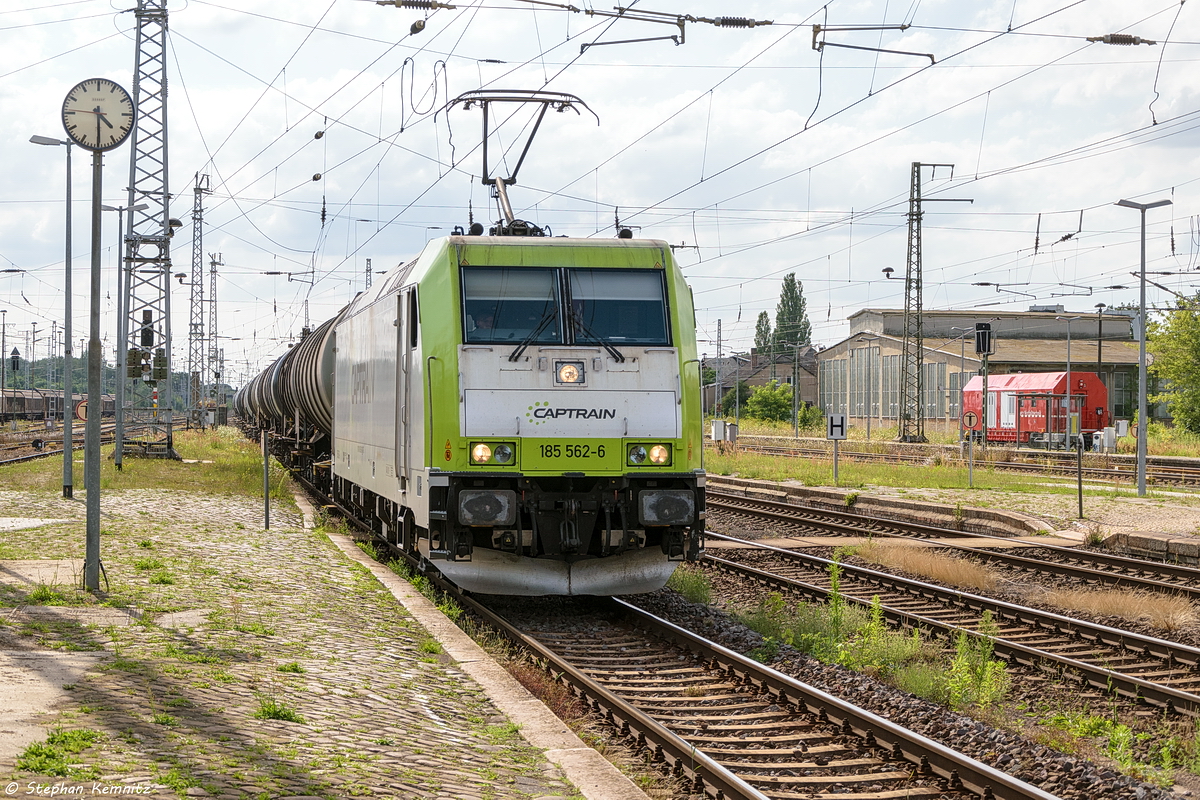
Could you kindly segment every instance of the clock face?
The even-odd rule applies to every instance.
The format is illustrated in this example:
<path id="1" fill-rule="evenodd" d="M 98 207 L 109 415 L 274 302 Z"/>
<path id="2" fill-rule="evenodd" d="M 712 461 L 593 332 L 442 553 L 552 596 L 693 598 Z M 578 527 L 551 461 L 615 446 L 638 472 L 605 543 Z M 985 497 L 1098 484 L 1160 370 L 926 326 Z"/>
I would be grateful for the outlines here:
<path id="1" fill-rule="evenodd" d="M 118 147 L 129 135 L 135 122 L 133 102 L 126 90 L 113 81 L 103 78 L 93 78 L 81 82 L 71 89 L 64 100 L 62 114 L 65 131 L 70 139 L 86 149 L 103 151 Z"/>

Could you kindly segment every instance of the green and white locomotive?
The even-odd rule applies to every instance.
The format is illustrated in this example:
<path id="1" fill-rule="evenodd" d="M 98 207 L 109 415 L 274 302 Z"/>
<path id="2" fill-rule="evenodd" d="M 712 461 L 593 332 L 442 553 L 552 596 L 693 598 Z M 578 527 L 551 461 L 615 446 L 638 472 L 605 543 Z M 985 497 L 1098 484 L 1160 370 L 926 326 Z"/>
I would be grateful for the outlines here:
<path id="1" fill-rule="evenodd" d="M 286 460 L 338 503 L 369 523 L 379 536 L 424 561 L 466 590 L 495 594 L 609 595 L 651 591 L 663 586 L 679 561 L 697 558 L 703 546 L 705 508 L 699 379 L 692 296 L 666 242 L 623 238 L 609 240 L 502 235 L 454 235 L 431 241 L 416 260 L 398 267 L 244 387 L 235 402 L 243 417 L 273 431 Z"/>

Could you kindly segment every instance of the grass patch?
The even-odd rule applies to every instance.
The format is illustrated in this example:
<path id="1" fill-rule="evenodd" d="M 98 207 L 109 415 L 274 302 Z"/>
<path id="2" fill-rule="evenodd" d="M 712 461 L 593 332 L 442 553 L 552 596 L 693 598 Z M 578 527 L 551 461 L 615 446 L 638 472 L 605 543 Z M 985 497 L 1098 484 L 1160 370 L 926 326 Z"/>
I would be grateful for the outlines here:
<path id="1" fill-rule="evenodd" d="M 153 557 L 142 557 L 134 560 L 133 564 L 136 569 L 142 571 L 151 571 L 163 569 L 165 565 L 161 558 Z"/>
<path id="2" fill-rule="evenodd" d="M 256 719 L 269 720 L 279 720 L 304 724 L 304 717 L 289 706 L 275 698 L 267 695 L 258 695 L 259 708 L 253 715 Z"/>
<path id="3" fill-rule="evenodd" d="M 711 583 L 706 572 L 702 567 L 692 564 L 682 564 L 674 570 L 666 585 L 677 592 L 690 602 L 702 604 L 708 604 L 712 598 Z"/>
<path id="4" fill-rule="evenodd" d="M 419 652 L 427 654 L 440 654 L 444 652 L 442 645 L 435 639 L 431 637 L 426 637 L 419 642 L 417 648 Z"/>
<path id="5" fill-rule="evenodd" d="M 998 628 L 987 611 L 978 625 L 978 636 L 964 632 L 958 637 L 954 654 L 948 658 L 938 645 L 925 641 L 917 629 L 905 634 L 888 629 L 878 597 L 867 607 L 848 601 L 840 594 L 840 564 L 835 560 L 830 566 L 831 590 L 827 604 L 800 602 L 790 606 L 779 592 L 770 593 L 752 609 L 733 612 L 736 619 L 764 636 L 764 643 L 747 655 L 765 663 L 774 659 L 784 644 L 806 652 L 824 662 L 834 663 L 880 678 L 921 697 L 958 708 L 976 705 L 985 707 L 1003 700 L 1010 686 L 1004 663 L 993 658 L 993 640 Z"/>
<path id="6" fill-rule="evenodd" d="M 1158 593 L 1125 589 L 1058 589 L 1047 592 L 1044 596 L 1045 602 L 1070 611 L 1081 611 L 1104 616 L 1116 616 L 1127 620 L 1144 622 L 1164 630 L 1172 631 L 1197 622 L 1196 607 L 1184 596 L 1165 593 Z"/>
<path id="7" fill-rule="evenodd" d="M 881 542 L 870 540 L 852 551 L 856 556 L 870 563 L 900 569 L 910 573 L 930 578 L 936 582 L 982 591 L 994 591 L 1000 580 L 993 571 L 964 558 L 952 556 L 925 545 L 903 542 Z"/>
<path id="8" fill-rule="evenodd" d="M 99 770 L 93 767 L 85 767 L 70 763 L 77 760 L 69 757 L 82 752 L 104 738 L 100 732 L 89 730 L 66 730 L 59 728 L 51 732 L 45 742 L 37 742 L 29 744 L 17 759 L 16 768 L 38 774 L 59 777 L 68 777 L 83 780 L 99 778 Z"/>
<path id="9" fill-rule="evenodd" d="M 277 671 L 285 673 L 302 674 L 306 671 L 296 662 L 290 662 L 288 663 L 277 666 Z"/>

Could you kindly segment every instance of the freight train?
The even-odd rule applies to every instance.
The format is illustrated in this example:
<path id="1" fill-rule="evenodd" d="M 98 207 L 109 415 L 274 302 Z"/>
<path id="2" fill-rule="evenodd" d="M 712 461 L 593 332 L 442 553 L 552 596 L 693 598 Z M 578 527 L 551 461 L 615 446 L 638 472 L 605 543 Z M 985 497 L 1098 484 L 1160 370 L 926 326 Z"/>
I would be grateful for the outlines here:
<path id="1" fill-rule="evenodd" d="M 1099 376 L 1093 372 L 1060 372 L 1003 374 L 989 376 L 987 389 L 988 401 L 986 424 L 986 441 L 1050 449 L 1070 448 L 1082 434 L 1085 447 L 1090 447 L 1093 434 L 1113 424 L 1108 415 L 1108 392 Z M 983 378 L 975 375 L 963 388 L 963 409 L 982 421 Z M 1068 377 L 1070 382 L 1070 407 L 1068 412 Z M 982 437 L 984 425 L 980 425 L 976 437 Z"/>
<path id="2" fill-rule="evenodd" d="M 627 229 L 613 240 L 516 235 L 517 224 L 485 236 L 477 223 L 470 231 L 432 240 L 415 260 L 397 267 L 240 389 L 234 400 L 234 413 L 270 434 L 284 463 L 368 525 L 383 539 L 470 592 L 521 595 L 610 595 L 652 591 L 663 586 L 679 562 L 700 557 L 705 515 L 699 375 L 692 296 L 666 242 L 633 238 Z"/>
<path id="3" fill-rule="evenodd" d="M 0 395 L 0 422 L 16 419 L 25 420 L 38 420 L 47 418 L 62 419 L 62 392 L 43 389 L 5 389 Z M 115 415 L 115 395 L 105 393 L 102 397 L 102 416 L 111 416 Z M 86 398 L 85 394 L 74 394 L 73 407 Z"/>

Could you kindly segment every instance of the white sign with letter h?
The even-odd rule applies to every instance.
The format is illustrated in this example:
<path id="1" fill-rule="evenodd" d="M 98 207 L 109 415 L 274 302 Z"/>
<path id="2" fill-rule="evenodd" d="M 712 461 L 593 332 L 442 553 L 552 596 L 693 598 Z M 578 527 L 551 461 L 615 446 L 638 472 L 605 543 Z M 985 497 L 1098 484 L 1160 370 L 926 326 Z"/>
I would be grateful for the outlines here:
<path id="1" fill-rule="evenodd" d="M 832 440 L 845 440 L 847 436 L 846 414 L 828 414 L 826 419 L 827 421 L 827 439 Z"/>

